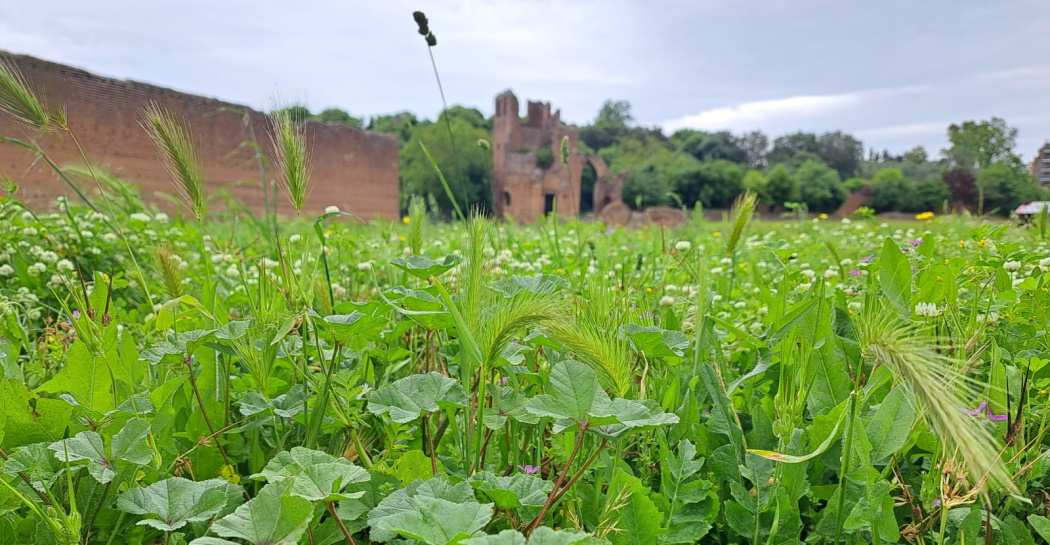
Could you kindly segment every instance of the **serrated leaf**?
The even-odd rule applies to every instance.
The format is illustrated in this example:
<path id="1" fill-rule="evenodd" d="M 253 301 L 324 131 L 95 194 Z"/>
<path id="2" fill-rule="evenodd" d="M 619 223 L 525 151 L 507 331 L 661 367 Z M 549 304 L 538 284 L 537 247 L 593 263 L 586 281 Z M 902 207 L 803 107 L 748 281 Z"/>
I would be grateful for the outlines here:
<path id="1" fill-rule="evenodd" d="M 475 474 L 469 481 L 474 488 L 482 492 L 494 502 L 499 509 L 527 507 L 542 507 L 546 501 L 550 492 L 553 488 L 553 482 L 531 475 L 519 473 L 508 476 L 499 476 L 486 472 Z"/>
<path id="2" fill-rule="evenodd" d="M 220 513 L 227 503 L 227 497 L 223 489 L 228 485 L 224 481 L 216 479 L 202 482 L 196 482 L 179 477 L 173 477 L 152 484 L 143 488 L 133 488 L 123 493 L 118 497 L 117 504 L 118 509 L 136 515 L 143 515 L 147 517 L 136 524 L 149 526 L 162 531 L 174 531 L 191 522 L 205 521 Z"/>
<path id="3" fill-rule="evenodd" d="M 435 372 L 424 374 L 418 374 L 407 377 L 375 391 L 368 401 L 368 410 L 377 415 L 388 414 L 391 420 L 400 423 L 408 423 L 427 413 L 435 412 L 443 408 L 465 407 L 467 403 L 466 394 L 459 382 Z"/>
<path id="4" fill-rule="evenodd" d="M 418 496 L 414 498 L 415 509 L 399 513 L 383 518 L 380 523 L 382 528 L 393 533 L 422 541 L 429 545 L 443 545 L 454 543 L 473 536 L 488 524 L 492 517 L 492 504 L 466 503 L 456 503 L 443 499 Z"/>
<path id="5" fill-rule="evenodd" d="M 625 329 L 627 336 L 636 350 L 642 352 L 648 358 L 680 358 L 684 356 L 685 349 L 689 347 L 690 341 L 686 335 L 680 331 L 663 329 L 655 326 L 643 326 L 635 324 L 628 324 Z"/>
<path id="6" fill-rule="evenodd" d="M 642 484 L 640 480 L 617 468 L 609 487 L 608 501 L 614 501 L 618 498 L 624 498 L 624 506 L 615 511 L 615 524 L 623 531 L 610 534 L 609 539 L 615 545 L 645 545 L 657 543 L 658 537 L 664 532 L 663 523 L 664 516 L 650 499 L 651 491 Z"/>
<path id="7" fill-rule="evenodd" d="M 535 530 L 528 541 L 528 545 L 575 545 L 597 541 L 592 539 L 590 534 L 564 530 L 555 530 L 549 527 L 541 526 Z M 526 541 L 524 535 L 514 530 L 505 530 L 495 535 L 480 536 L 462 541 L 462 545 L 525 545 Z"/>
<path id="8" fill-rule="evenodd" d="M 0 415 L 3 415 L 4 431 L 0 447 L 7 449 L 44 441 L 51 442 L 63 436 L 63 431 L 71 423 L 74 407 L 64 401 L 57 399 L 38 398 L 19 381 L 10 379 L 0 381 Z"/>
<path id="9" fill-rule="evenodd" d="M 113 437 L 111 447 L 112 457 L 139 465 L 147 465 L 153 460 L 154 452 L 148 441 L 148 436 L 150 428 L 150 422 L 139 418 L 132 418 L 127 421 L 122 429 Z"/>
<path id="10" fill-rule="evenodd" d="M 37 391 L 53 393 L 69 393 L 81 405 L 91 410 L 104 413 L 116 408 L 113 393 L 113 371 L 108 365 L 109 358 L 92 355 L 84 342 L 74 342 L 67 354 L 65 364 L 53 378 L 40 386 Z"/>
<path id="11" fill-rule="evenodd" d="M 254 545 L 287 545 L 296 544 L 308 527 L 313 517 L 312 504 L 306 499 L 288 493 L 293 483 L 288 483 L 266 485 L 253 499 L 237 508 L 234 512 L 215 522 L 210 530 L 220 536 L 242 539 Z"/>
<path id="12" fill-rule="evenodd" d="M 609 398 L 599 386 L 597 377 L 594 371 L 582 363 L 568 360 L 555 364 L 549 375 L 546 393 L 527 400 L 525 406 L 529 412 L 536 415 L 569 420 L 577 424 L 587 420 L 595 403 L 596 396 L 602 403 Z"/>
<path id="13" fill-rule="evenodd" d="M 388 321 L 384 316 L 373 316 L 357 311 L 348 314 L 326 316 L 322 320 L 322 324 L 325 330 L 338 342 L 345 344 L 358 337 L 373 340 L 378 340 Z"/>
<path id="14" fill-rule="evenodd" d="M 247 320 L 241 321 L 232 321 L 225 324 L 215 330 L 215 337 L 224 340 L 235 340 L 244 336 L 248 331 L 251 322 Z"/>
<path id="15" fill-rule="evenodd" d="M 72 464 L 86 461 L 89 474 L 102 484 L 108 483 L 116 476 L 116 472 L 112 469 L 112 462 L 107 458 L 102 437 L 96 431 L 84 431 L 71 438 L 52 443 L 48 448 L 53 451 L 59 462 Z"/>
<path id="16" fill-rule="evenodd" d="M 48 443 L 35 443 L 20 447 L 11 452 L 8 458 L 2 467 L 4 473 L 8 475 L 13 476 L 23 473 L 29 476 L 33 487 L 41 491 L 47 490 L 55 481 L 58 475 L 65 467 L 56 458 L 53 453 L 48 447 Z"/>
<path id="17" fill-rule="evenodd" d="M 388 517 L 417 510 L 416 498 L 421 497 L 442 499 L 454 503 L 477 503 L 472 487 L 466 482 L 451 484 L 443 478 L 438 477 L 425 482 L 415 481 L 404 488 L 394 491 L 386 497 L 373 509 L 368 514 L 368 524 L 370 528 L 370 535 L 374 541 L 387 542 L 394 538 L 395 534 L 385 528 L 382 521 Z"/>
<path id="18" fill-rule="evenodd" d="M 292 485 L 288 493 L 298 496 L 313 502 L 347 500 L 360 497 L 364 492 L 342 494 L 343 489 L 349 484 L 368 481 L 371 477 L 366 470 L 342 458 L 337 458 L 323 452 L 296 446 L 289 451 L 280 452 L 270 460 L 260 473 L 252 475 L 252 479 L 264 479 L 272 483 L 280 483 L 290 479 Z"/>

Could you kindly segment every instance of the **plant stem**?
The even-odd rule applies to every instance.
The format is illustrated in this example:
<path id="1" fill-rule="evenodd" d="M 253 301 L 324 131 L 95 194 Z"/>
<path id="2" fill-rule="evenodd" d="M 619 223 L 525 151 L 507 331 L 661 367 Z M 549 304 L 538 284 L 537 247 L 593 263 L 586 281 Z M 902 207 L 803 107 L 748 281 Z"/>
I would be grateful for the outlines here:
<path id="1" fill-rule="evenodd" d="M 326 506 L 331 515 L 336 522 L 349 545 L 358 545 L 339 517 L 334 506 L 334 502 L 326 502 Z"/>
<path id="2" fill-rule="evenodd" d="M 850 416 L 846 431 L 846 438 L 845 438 L 839 477 L 839 492 L 838 505 L 836 515 L 836 523 L 834 543 L 839 543 L 842 529 L 846 481 L 847 481 L 846 474 L 851 453 L 853 435 L 856 418 L 857 400 L 859 396 L 859 391 L 855 389 L 851 394 L 850 411 Z"/>
<path id="3" fill-rule="evenodd" d="M 187 356 L 184 361 L 189 371 L 189 377 L 194 394 L 202 413 L 203 418 L 213 437 L 216 435 L 216 430 L 213 425 L 208 414 L 194 375 L 191 357 Z M 231 462 L 217 437 L 215 437 L 216 446 L 223 458 L 226 465 L 232 466 Z"/>
<path id="4" fill-rule="evenodd" d="M 582 447 L 587 426 L 584 424 L 580 426 L 574 447 L 547 500 L 539 513 L 529 524 L 526 528 L 525 536 L 530 537 L 535 530 L 541 523 L 548 510 L 552 507 L 565 480 L 574 461 Z"/>
<path id="5" fill-rule="evenodd" d="M 429 446 L 428 450 L 431 461 L 433 475 L 437 475 L 437 465 L 433 433 L 430 428 L 430 412 L 423 415 L 423 421 L 424 433 L 426 434 Z"/>

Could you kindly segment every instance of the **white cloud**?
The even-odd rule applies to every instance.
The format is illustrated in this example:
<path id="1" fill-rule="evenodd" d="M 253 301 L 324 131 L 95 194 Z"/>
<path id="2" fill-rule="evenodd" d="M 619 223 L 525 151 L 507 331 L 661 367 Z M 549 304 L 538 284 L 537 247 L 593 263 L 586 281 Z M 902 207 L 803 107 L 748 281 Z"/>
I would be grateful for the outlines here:
<path id="1" fill-rule="evenodd" d="M 892 139 L 908 137 L 917 137 L 933 135 L 940 135 L 945 133 L 950 121 L 937 121 L 935 122 L 925 122 L 897 125 L 861 130 L 855 135 L 863 139 L 870 139 L 874 140 L 883 139 Z"/>
<path id="2" fill-rule="evenodd" d="M 706 110 L 694 115 L 689 115 L 667 121 L 661 125 L 668 134 L 681 129 L 748 131 L 789 122 L 811 119 L 851 109 L 863 104 L 886 97 L 923 91 L 923 87 L 901 87 L 903 88 L 868 90 L 839 94 L 794 96 L 778 99 L 749 102 Z"/>

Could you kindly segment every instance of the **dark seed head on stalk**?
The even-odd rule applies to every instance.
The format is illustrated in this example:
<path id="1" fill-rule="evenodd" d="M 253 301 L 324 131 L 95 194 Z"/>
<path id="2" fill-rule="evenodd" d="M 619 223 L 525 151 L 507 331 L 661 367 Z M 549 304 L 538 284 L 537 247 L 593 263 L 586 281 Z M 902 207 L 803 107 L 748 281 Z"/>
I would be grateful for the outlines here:
<path id="1" fill-rule="evenodd" d="M 416 11 L 413 13 L 413 17 L 418 26 L 418 31 L 420 35 L 426 36 L 430 33 L 427 19 L 425 15 L 422 11 Z"/>

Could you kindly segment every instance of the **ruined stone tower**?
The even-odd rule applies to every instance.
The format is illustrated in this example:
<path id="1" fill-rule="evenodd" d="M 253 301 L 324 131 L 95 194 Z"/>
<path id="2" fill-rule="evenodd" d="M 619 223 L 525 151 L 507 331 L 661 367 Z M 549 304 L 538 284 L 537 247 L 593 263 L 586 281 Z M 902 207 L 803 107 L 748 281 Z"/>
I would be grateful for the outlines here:
<path id="1" fill-rule="evenodd" d="M 578 215 L 580 211 L 581 176 L 585 165 L 590 162 L 597 175 L 594 193 L 594 209 L 597 214 L 607 204 L 621 201 L 623 175 L 610 180 L 606 164 L 599 156 L 580 153 L 578 149 L 578 132 L 574 126 L 562 124 L 558 110 L 552 116 L 550 103 L 528 101 L 526 118 L 523 122 L 519 116 L 519 103 L 517 97 L 509 90 L 497 96 L 493 130 L 493 199 L 498 215 L 524 222 L 530 222 L 557 209 L 559 215 Z M 568 136 L 568 164 L 562 162 L 561 141 Z"/>

